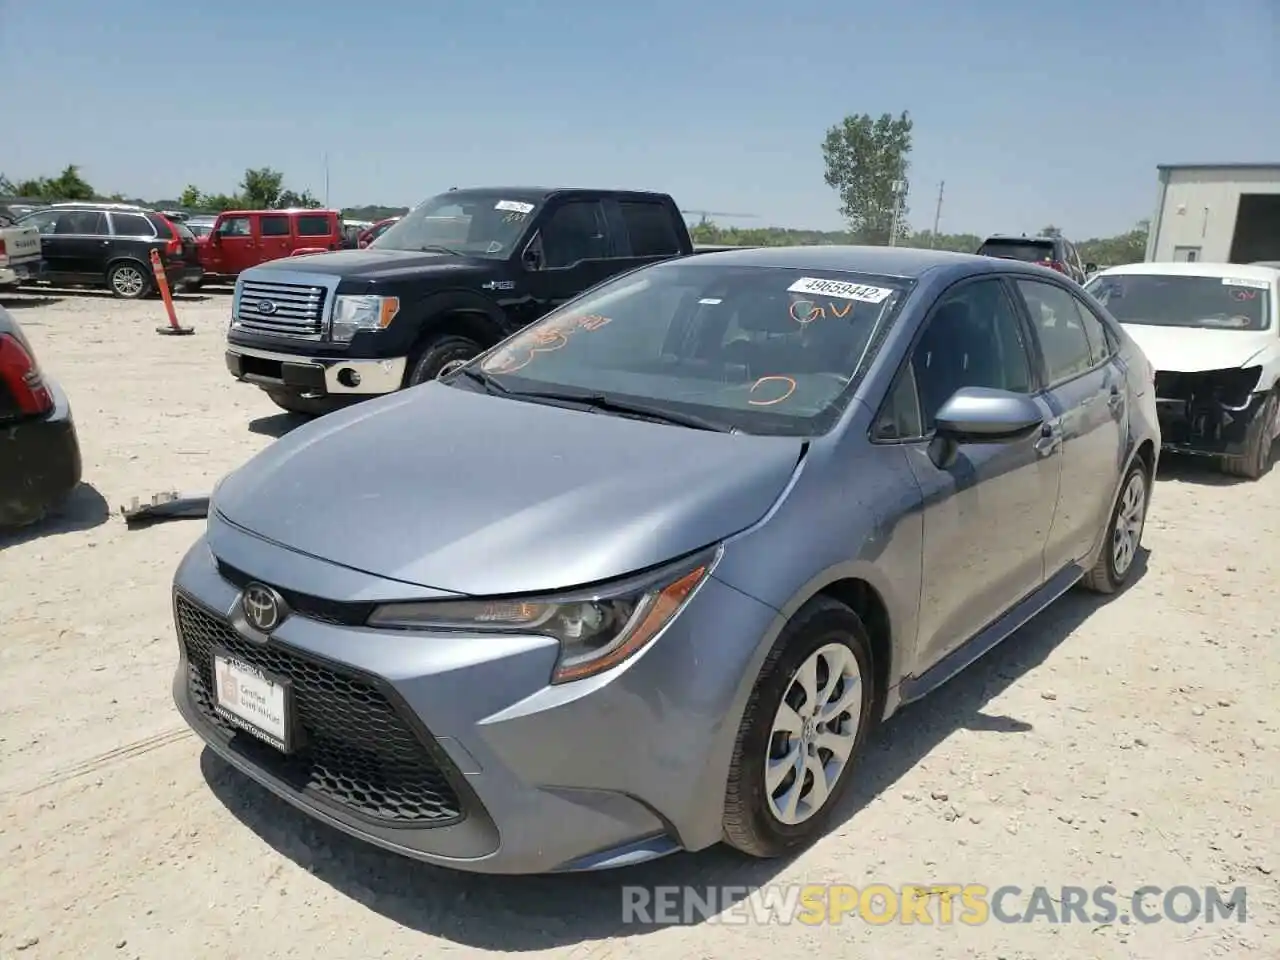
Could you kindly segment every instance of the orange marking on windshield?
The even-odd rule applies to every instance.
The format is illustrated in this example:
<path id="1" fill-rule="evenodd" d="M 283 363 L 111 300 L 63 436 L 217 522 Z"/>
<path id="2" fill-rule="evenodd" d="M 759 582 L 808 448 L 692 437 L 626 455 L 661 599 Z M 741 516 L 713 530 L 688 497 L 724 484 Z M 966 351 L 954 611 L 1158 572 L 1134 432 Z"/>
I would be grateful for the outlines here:
<path id="1" fill-rule="evenodd" d="M 791 318 L 796 322 L 802 325 L 806 325 L 825 316 L 823 309 L 811 300 L 796 300 L 790 304 L 788 311 Z"/>
<path id="2" fill-rule="evenodd" d="M 760 400 L 749 398 L 748 403 L 752 405 L 767 406 L 778 404 L 788 399 L 797 389 L 797 384 L 794 378 L 784 375 L 770 375 L 761 377 L 754 382 L 749 390 L 749 396 L 753 396 L 759 387 L 769 382 L 782 383 L 786 391 L 780 396 L 770 399 Z"/>
<path id="3" fill-rule="evenodd" d="M 845 303 L 843 312 L 840 311 L 834 302 L 831 302 L 827 305 L 831 308 L 832 315 L 838 318 L 842 318 L 846 317 L 853 307 L 853 303 L 851 301 Z"/>
<path id="4" fill-rule="evenodd" d="M 569 341 L 569 335 L 578 329 L 596 330 L 610 322 L 611 318 L 596 314 L 586 316 L 562 318 L 526 332 L 518 340 L 529 340 L 528 344 L 517 342 L 505 349 L 506 359 L 502 360 L 495 356 L 491 364 L 487 361 L 482 367 L 488 372 L 498 374 L 510 374 L 522 369 L 532 361 L 536 354 L 553 352 L 562 349 Z M 518 355 L 521 350 L 525 351 L 524 357 Z"/>

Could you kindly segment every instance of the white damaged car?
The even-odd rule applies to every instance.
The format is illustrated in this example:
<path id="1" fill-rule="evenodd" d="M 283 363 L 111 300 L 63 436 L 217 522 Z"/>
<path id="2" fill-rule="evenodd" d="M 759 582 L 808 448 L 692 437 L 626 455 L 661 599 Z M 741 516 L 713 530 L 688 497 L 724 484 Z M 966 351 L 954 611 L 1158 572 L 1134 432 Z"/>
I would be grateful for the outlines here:
<path id="1" fill-rule="evenodd" d="M 1157 407 L 1165 450 L 1218 458 L 1225 472 L 1254 480 L 1263 475 L 1270 465 L 1272 445 L 1280 426 L 1280 270 L 1269 266 L 1181 262 L 1175 263 L 1139 263 L 1109 268 L 1094 276 L 1085 287 L 1124 327 L 1146 355 L 1155 370 Z"/>

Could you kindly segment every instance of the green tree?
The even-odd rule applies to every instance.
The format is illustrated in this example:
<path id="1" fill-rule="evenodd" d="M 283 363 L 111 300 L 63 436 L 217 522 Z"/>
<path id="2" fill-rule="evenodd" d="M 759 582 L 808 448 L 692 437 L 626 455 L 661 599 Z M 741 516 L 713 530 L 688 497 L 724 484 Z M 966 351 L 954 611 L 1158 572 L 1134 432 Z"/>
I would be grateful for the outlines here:
<path id="1" fill-rule="evenodd" d="M 16 182 L 8 181 L 12 194 L 20 197 L 51 202 L 62 201 L 93 200 L 97 195 L 93 188 L 80 174 L 79 167 L 73 164 L 68 166 L 55 178 L 40 177 Z"/>
<path id="2" fill-rule="evenodd" d="M 198 187 L 193 184 L 188 184 L 178 198 L 178 205 L 185 208 L 200 208 L 203 196 Z"/>
<path id="3" fill-rule="evenodd" d="M 313 196 L 309 190 L 305 190 L 300 193 L 287 189 L 282 191 L 277 199 L 277 206 L 281 208 L 297 208 L 316 209 L 323 205 Z"/>
<path id="4" fill-rule="evenodd" d="M 1093 238 L 1077 244 L 1077 248 L 1083 260 L 1103 266 L 1114 266 L 1123 264 L 1144 262 L 1150 227 L 1150 220 L 1144 219 L 1137 223 L 1133 229 L 1122 234 L 1108 238 Z"/>
<path id="5" fill-rule="evenodd" d="M 283 173 L 268 167 L 246 169 L 240 188 L 242 201 L 246 209 L 271 209 L 278 207 L 283 189 Z"/>
<path id="6" fill-rule="evenodd" d="M 827 131 L 822 147 L 827 185 L 838 191 L 841 201 L 841 212 L 848 222 L 850 232 L 858 243 L 886 244 L 892 235 L 895 212 L 902 217 L 898 228 L 903 231 L 907 208 L 904 196 L 900 208 L 895 210 L 898 200 L 893 188 L 899 180 L 905 185 L 912 145 L 913 122 L 905 110 L 896 118 L 886 112 L 877 119 L 868 114 L 846 116 L 843 121 Z"/>

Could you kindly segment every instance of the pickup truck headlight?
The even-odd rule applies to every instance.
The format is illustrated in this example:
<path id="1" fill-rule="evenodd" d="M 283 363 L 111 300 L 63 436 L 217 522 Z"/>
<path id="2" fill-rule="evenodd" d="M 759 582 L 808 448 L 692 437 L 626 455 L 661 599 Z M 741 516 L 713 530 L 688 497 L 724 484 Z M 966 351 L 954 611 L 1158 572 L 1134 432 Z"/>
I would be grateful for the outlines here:
<path id="1" fill-rule="evenodd" d="M 387 327 L 398 313 L 400 304 L 398 298 L 373 295 L 338 295 L 335 300 L 331 329 L 332 340 L 345 342 L 350 341 L 357 332 L 364 330 L 376 331 Z"/>
<path id="2" fill-rule="evenodd" d="M 473 600 L 394 604 L 377 607 L 367 622 L 370 626 L 410 630 L 539 635 L 556 638 L 561 649 L 551 680 L 554 685 L 597 675 L 625 661 L 649 645 L 674 618 L 713 570 L 721 552 L 716 548 L 647 574 L 595 589 L 546 598 Z"/>

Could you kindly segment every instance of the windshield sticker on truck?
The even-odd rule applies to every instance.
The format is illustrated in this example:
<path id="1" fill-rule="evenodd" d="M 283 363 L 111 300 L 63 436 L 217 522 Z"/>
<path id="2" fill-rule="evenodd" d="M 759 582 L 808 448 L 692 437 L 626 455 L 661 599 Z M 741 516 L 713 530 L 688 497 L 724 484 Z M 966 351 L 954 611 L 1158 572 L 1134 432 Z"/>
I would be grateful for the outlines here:
<path id="1" fill-rule="evenodd" d="M 702 298 L 697 302 L 701 305 L 718 305 L 722 303 L 722 298 Z"/>
<path id="2" fill-rule="evenodd" d="M 786 289 L 790 292 L 819 295 L 876 304 L 882 303 L 893 293 L 893 289 L 821 278 L 803 277 Z"/>
<path id="3" fill-rule="evenodd" d="M 1231 286 L 1242 287 L 1264 290 L 1269 289 L 1270 285 L 1268 281 L 1249 278 L 1227 277 L 1222 278 L 1222 284 Z"/>
<path id="4" fill-rule="evenodd" d="M 495 205 L 494 209 L 496 210 L 518 214 L 527 215 L 533 211 L 534 205 L 526 202 L 506 200 L 500 200 Z"/>

